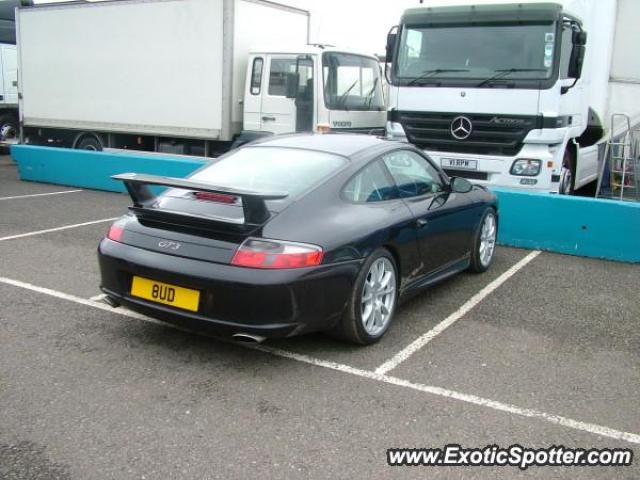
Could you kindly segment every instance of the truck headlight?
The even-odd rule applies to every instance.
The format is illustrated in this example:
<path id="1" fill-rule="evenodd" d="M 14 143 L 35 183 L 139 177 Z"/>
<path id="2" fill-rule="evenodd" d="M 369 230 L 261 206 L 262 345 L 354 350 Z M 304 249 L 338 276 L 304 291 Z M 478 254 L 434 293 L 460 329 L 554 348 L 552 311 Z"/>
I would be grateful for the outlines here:
<path id="1" fill-rule="evenodd" d="M 541 165 L 541 160 L 535 159 L 518 159 L 513 162 L 510 172 L 512 175 L 519 176 L 536 176 L 540 173 Z"/>
<path id="2" fill-rule="evenodd" d="M 404 129 L 401 123 L 389 121 L 387 121 L 386 126 L 386 138 L 389 140 L 407 141 L 407 137 Z"/>

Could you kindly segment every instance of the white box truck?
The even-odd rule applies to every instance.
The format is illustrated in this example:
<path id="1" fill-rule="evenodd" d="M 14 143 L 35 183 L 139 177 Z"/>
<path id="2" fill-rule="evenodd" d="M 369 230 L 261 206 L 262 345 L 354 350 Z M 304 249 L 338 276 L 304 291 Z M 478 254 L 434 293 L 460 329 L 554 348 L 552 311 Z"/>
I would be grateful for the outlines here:
<path id="1" fill-rule="evenodd" d="M 379 68 L 374 56 L 308 45 L 309 12 L 266 0 L 124 0 L 89 3 L 47 4 L 18 9 L 19 85 L 23 143 L 98 150 L 107 147 L 212 156 L 261 135 L 333 128 L 366 131 L 385 128 L 386 110 L 383 103 Z"/>
<path id="2" fill-rule="evenodd" d="M 610 127 L 612 114 L 626 113 L 634 126 L 640 122 L 640 58 L 635 52 L 639 45 L 640 2 L 636 0 L 569 0 L 559 3 L 534 2 L 502 3 L 498 0 L 459 1 L 450 0 L 446 3 L 433 1 L 405 12 L 397 29 L 389 33 L 387 45 L 390 83 L 387 135 L 391 138 L 408 140 L 426 151 L 451 174 L 469 178 L 481 184 L 534 189 L 551 192 L 570 193 L 596 179 L 607 141 L 620 132 Z"/>

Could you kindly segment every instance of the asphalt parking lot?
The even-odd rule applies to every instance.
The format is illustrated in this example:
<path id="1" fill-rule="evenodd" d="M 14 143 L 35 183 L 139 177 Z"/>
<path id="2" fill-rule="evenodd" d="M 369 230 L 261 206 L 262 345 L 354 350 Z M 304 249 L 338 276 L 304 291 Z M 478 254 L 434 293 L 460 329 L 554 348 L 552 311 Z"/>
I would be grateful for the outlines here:
<path id="1" fill-rule="evenodd" d="M 640 266 L 499 247 L 493 268 L 484 275 L 461 274 L 403 304 L 387 337 L 372 347 L 354 347 L 317 335 L 268 342 L 254 348 L 180 331 L 100 303 L 95 249 L 112 219 L 126 211 L 128 196 L 18 181 L 13 161 L 0 157 L 0 479 L 338 478 L 442 478 L 639 479 L 638 459 L 629 467 L 537 467 L 524 471 L 511 467 L 388 467 L 385 459 L 388 447 L 441 447 L 455 442 L 466 447 L 519 444 L 531 447 L 634 448 L 640 444 L 640 348 L 638 286 Z"/>

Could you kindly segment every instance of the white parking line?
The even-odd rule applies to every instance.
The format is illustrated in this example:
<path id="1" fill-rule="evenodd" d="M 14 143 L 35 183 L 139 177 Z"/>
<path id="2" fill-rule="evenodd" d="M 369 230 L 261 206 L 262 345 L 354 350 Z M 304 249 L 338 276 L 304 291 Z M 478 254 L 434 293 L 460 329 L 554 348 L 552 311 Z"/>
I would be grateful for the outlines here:
<path id="1" fill-rule="evenodd" d="M 30 198 L 46 196 L 57 195 L 72 193 L 82 192 L 82 189 L 77 189 L 73 190 L 69 190 L 52 192 L 35 194 L 31 194 L 14 196 L 0 197 L 0 201 L 5 200 L 10 200 Z"/>
<path id="2" fill-rule="evenodd" d="M 525 408 L 492 400 L 439 387 L 421 384 L 391 376 L 319 359 L 296 353 L 278 349 L 263 345 L 242 345 L 244 346 L 289 359 L 362 377 L 422 392 L 453 399 L 480 406 L 525 417 L 540 419 L 550 423 L 618 440 L 640 444 L 640 435 L 616 430 L 605 426 L 579 421 L 569 418 L 533 409 Z"/>
<path id="3" fill-rule="evenodd" d="M 538 419 L 553 424 L 613 439 L 636 444 L 640 444 L 640 435 L 622 431 L 591 423 L 584 422 L 561 416 L 547 413 L 539 410 L 524 408 L 501 402 L 438 387 L 415 383 L 395 377 L 349 366 L 263 345 L 249 345 L 218 339 L 240 347 L 249 348 L 291 360 L 356 376 L 420 392 L 460 401 L 478 406 L 519 416 Z M 61 299 L 117 314 L 188 332 L 189 330 L 155 320 L 145 316 L 122 308 L 114 309 L 103 303 L 96 302 L 54 290 L 5 277 L 0 277 L 0 283 L 26 289 Z"/>
<path id="4" fill-rule="evenodd" d="M 465 315 L 489 295 L 516 273 L 539 255 L 541 251 L 533 251 L 510 268 L 497 278 L 491 282 L 466 302 L 456 311 L 450 315 L 432 329 L 421 336 L 391 358 L 379 366 L 375 371 L 377 374 L 385 374 L 392 370 L 422 348 L 437 336 Z"/>
<path id="5" fill-rule="evenodd" d="M 116 309 L 104 303 L 82 298 L 80 297 L 44 287 L 39 286 L 18 280 L 5 277 L 0 277 L 0 283 L 26 289 L 57 298 L 95 308 L 109 312 L 146 321 L 163 325 L 168 325 L 163 322 L 157 321 L 145 316 L 132 311 L 120 308 Z"/>
<path id="6" fill-rule="evenodd" d="M 115 221 L 118 217 L 113 217 L 115 218 L 110 218 L 75 224 L 59 227 L 47 229 L 36 231 L 4 237 L 0 237 L 0 241 L 12 240 L 15 239 L 33 236 L 54 232 L 70 229 L 91 225 L 102 223 Z"/>

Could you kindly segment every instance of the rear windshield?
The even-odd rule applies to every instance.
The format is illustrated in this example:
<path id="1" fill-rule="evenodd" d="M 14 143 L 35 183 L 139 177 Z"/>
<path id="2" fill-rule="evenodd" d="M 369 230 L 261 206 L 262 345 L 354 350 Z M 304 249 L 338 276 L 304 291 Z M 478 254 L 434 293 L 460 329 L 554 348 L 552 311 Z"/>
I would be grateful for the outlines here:
<path id="1" fill-rule="evenodd" d="M 326 153 L 305 150 L 274 147 L 249 147 L 240 149 L 195 173 L 190 179 L 206 182 L 216 186 L 230 187 L 261 192 L 286 192 L 291 196 L 295 196 L 316 185 L 343 166 L 347 160 L 342 157 Z"/>

